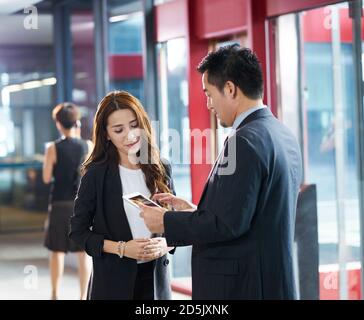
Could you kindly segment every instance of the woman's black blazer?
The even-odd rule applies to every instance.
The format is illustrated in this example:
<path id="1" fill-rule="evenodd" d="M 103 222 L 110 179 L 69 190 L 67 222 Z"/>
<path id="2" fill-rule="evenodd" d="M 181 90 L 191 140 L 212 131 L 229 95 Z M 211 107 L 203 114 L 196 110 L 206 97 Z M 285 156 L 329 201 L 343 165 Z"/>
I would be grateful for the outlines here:
<path id="1" fill-rule="evenodd" d="M 137 272 L 137 261 L 126 257 L 120 258 L 116 255 L 103 252 L 103 245 L 104 239 L 115 241 L 128 241 L 132 239 L 132 235 L 124 208 L 122 196 L 122 187 L 118 165 L 106 164 L 93 164 L 82 178 L 74 205 L 74 211 L 71 221 L 69 237 L 86 251 L 93 259 L 93 269 L 89 285 L 88 299 L 133 299 L 134 284 Z M 155 260 L 154 279 L 154 291 L 155 299 L 171 299 L 171 294 L 169 274 L 167 267 L 169 261 L 166 255 Z M 171 176 L 171 166 L 167 163 L 165 167 L 167 174 L 170 189 L 174 192 L 173 182 Z"/>

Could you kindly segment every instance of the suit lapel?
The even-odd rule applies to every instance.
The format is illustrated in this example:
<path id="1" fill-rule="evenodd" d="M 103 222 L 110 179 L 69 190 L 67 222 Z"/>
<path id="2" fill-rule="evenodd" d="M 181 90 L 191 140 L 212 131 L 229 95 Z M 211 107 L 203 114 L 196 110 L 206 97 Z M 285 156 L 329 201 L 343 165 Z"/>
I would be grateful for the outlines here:
<path id="1" fill-rule="evenodd" d="M 206 193 L 209 182 L 210 179 L 213 174 L 215 174 L 215 173 L 217 166 L 218 162 L 219 164 L 220 159 L 224 153 L 225 152 L 226 144 L 228 137 L 227 137 L 224 142 L 224 146 L 220 153 L 219 154 L 209 174 L 204 187 L 199 203 L 201 203 Z"/>

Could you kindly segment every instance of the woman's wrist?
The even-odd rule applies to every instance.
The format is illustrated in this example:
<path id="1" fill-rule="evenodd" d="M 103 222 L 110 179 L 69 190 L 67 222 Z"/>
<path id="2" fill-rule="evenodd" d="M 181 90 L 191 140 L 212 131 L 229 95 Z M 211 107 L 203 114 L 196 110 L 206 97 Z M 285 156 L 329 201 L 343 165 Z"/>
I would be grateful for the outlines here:
<path id="1" fill-rule="evenodd" d="M 103 249 L 104 252 L 114 254 L 119 256 L 119 243 L 115 241 L 108 240 L 104 240 L 104 244 Z M 125 249 L 124 252 L 125 254 Z"/>
<path id="2" fill-rule="evenodd" d="M 119 258 L 123 258 L 124 257 L 125 249 L 126 242 L 122 241 L 118 241 L 117 244 L 118 242 L 118 254 Z"/>
<path id="3" fill-rule="evenodd" d="M 125 241 L 127 242 L 124 242 L 124 246 L 123 251 L 124 249 L 123 254 L 124 256 L 130 258 L 129 254 L 128 256 L 127 246 L 129 241 Z"/>

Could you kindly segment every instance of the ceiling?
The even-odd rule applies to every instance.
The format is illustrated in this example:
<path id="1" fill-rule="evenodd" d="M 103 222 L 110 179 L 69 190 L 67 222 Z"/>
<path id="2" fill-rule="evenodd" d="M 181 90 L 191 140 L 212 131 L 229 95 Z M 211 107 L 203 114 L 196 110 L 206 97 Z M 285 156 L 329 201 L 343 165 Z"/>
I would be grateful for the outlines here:
<path id="1" fill-rule="evenodd" d="M 58 1 L 46 0 L 0 0 L 0 14 L 1 18 L 0 39 L 0 47 L 13 46 L 34 46 L 47 45 L 52 46 L 54 42 L 53 35 L 53 27 L 52 4 Z M 69 2 L 72 6 L 71 27 L 73 41 L 78 44 L 90 45 L 94 42 L 94 28 L 92 8 L 90 6 L 91 0 L 73 0 Z M 142 10 L 141 0 L 108 0 L 109 14 L 112 16 Z M 37 29 L 25 29 L 24 23 L 29 13 L 23 13 L 24 8 L 31 5 L 35 5 L 38 9 L 37 22 Z"/>
<path id="2" fill-rule="evenodd" d="M 29 46 L 52 45 L 54 44 L 53 37 L 53 18 L 51 14 L 42 14 L 38 15 L 38 29 L 32 29 L 28 30 L 24 28 L 24 15 L 18 14 L 1 17 L 3 26 L 0 30 L 0 47 L 13 46 L 11 45 Z M 78 45 L 85 44 L 93 44 L 94 28 L 93 17 L 91 13 L 84 12 L 72 15 L 71 22 L 72 20 L 71 29 L 73 39 Z"/>
<path id="3" fill-rule="evenodd" d="M 24 12 L 24 9 L 28 7 L 36 4 L 42 1 L 43 0 L 0 0 L 0 15 L 3 15 L 12 14 L 21 10 Z"/>

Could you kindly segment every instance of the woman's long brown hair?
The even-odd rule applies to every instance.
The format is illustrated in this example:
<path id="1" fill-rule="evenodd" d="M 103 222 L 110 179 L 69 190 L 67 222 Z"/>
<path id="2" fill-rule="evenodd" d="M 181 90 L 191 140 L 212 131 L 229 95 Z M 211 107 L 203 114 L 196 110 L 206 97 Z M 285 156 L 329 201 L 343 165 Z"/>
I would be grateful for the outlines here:
<path id="1" fill-rule="evenodd" d="M 152 195 L 158 192 L 171 192 L 168 186 L 165 168 L 160 158 L 159 151 L 153 140 L 151 125 L 150 121 L 140 101 L 129 93 L 125 91 L 115 91 L 106 95 L 100 102 L 94 119 L 93 132 L 93 141 L 94 147 L 89 157 L 84 163 L 82 167 L 82 174 L 86 173 L 92 164 L 97 163 L 113 163 L 117 166 L 120 161 L 119 154 L 115 146 L 107 138 L 107 120 L 112 113 L 117 110 L 128 109 L 132 111 L 136 116 L 139 128 L 143 130 L 145 139 L 147 143 L 148 162 L 139 164 L 145 176 L 146 184 Z"/>

